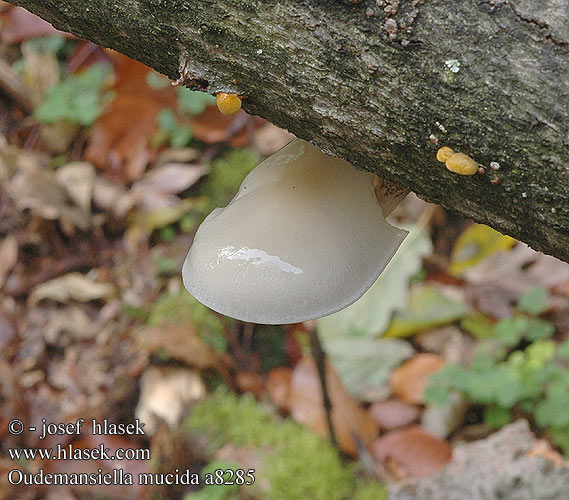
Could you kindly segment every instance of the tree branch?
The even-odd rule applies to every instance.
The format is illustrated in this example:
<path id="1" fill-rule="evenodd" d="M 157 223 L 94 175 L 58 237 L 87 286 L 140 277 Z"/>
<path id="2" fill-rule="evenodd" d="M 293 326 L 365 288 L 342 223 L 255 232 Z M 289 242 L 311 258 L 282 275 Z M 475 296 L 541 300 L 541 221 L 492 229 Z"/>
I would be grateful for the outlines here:
<path id="1" fill-rule="evenodd" d="M 569 0 L 539 3 L 528 0 L 428 0 L 365 0 L 361 2 L 309 0 L 10 0 L 48 19 L 58 28 L 115 49 L 141 61 L 176 80 L 185 65 L 185 84 L 211 92 L 228 91 L 247 96 L 244 109 L 262 116 L 350 162 L 411 189 L 424 198 L 525 241 L 535 248 L 569 261 L 569 28 L 566 22 Z M 449 172 L 434 159 L 437 148 L 444 145 L 467 154 L 484 166 L 497 161 L 501 169 L 467 178 Z"/>

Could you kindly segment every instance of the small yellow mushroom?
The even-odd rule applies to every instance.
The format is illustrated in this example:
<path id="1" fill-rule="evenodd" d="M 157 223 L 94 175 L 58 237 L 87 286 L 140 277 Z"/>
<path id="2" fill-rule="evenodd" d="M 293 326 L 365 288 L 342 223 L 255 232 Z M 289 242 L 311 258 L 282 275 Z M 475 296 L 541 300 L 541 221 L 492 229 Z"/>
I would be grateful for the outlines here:
<path id="1" fill-rule="evenodd" d="M 232 115 L 236 113 L 241 109 L 242 103 L 241 98 L 236 94 L 230 94 L 221 92 L 216 95 L 216 103 L 219 110 L 223 115 Z"/>
<path id="2" fill-rule="evenodd" d="M 440 148 L 437 152 L 436 157 L 439 162 L 445 163 L 448 158 L 454 154 L 456 152 L 449 147 L 445 146 Z"/>
<path id="3" fill-rule="evenodd" d="M 454 153 L 445 161 L 446 168 L 452 172 L 462 175 L 474 175 L 478 170 L 478 163 L 468 156 L 462 153 Z"/>

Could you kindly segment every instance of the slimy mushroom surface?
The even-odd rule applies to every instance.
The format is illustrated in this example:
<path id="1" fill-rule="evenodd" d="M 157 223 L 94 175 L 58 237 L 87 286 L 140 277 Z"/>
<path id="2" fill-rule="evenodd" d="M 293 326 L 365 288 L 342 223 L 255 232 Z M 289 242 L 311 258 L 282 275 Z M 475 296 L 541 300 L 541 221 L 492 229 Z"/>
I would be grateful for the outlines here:
<path id="1" fill-rule="evenodd" d="M 242 101 L 240 97 L 236 94 L 232 94 L 221 92 L 216 95 L 216 103 L 219 110 L 223 115 L 232 115 L 236 113 L 240 110 L 242 105 Z"/>
<path id="2" fill-rule="evenodd" d="M 463 175 L 473 175 L 477 173 L 478 169 L 478 164 L 472 158 L 465 154 L 461 153 L 455 153 L 447 159 L 445 163 L 446 167 L 449 171 Z"/>
<path id="3" fill-rule="evenodd" d="M 447 146 L 445 146 L 440 148 L 437 152 L 436 157 L 439 162 L 445 163 L 455 152 L 454 150 Z"/>
<path id="4" fill-rule="evenodd" d="M 183 267 L 184 285 L 193 296 L 208 307 L 225 315 L 248 322 L 271 324 L 295 323 L 328 315 L 350 305 L 365 293 L 383 270 L 408 233 L 386 223 L 382 210 L 391 211 L 395 197 L 401 199 L 401 192 L 388 187 L 378 196 L 373 174 L 357 170 L 344 160 L 326 155 L 307 142 L 296 139 L 256 167 L 244 180 L 237 194 L 225 208 L 216 208 L 204 221 L 198 230 Z"/>
<path id="5" fill-rule="evenodd" d="M 477 162 L 467 155 L 462 153 L 457 153 L 448 146 L 444 146 L 439 149 L 436 154 L 436 157 L 439 162 L 445 163 L 447 169 L 452 172 L 462 175 L 473 175 L 480 171 Z M 480 173 L 484 173 L 485 170 L 480 172 Z"/>

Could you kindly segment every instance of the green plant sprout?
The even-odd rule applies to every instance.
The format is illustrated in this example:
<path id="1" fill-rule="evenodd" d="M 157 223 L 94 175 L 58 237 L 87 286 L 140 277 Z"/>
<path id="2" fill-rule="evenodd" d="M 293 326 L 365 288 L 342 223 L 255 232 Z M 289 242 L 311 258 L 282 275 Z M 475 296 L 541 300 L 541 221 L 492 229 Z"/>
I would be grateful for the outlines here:
<path id="1" fill-rule="evenodd" d="M 95 64 L 79 73 L 71 75 L 61 82 L 53 86 L 48 92 L 44 102 L 34 110 L 34 116 L 41 123 L 48 124 L 63 121 L 74 123 L 84 126 L 91 126 L 102 112 L 103 106 L 112 99 L 112 92 L 105 92 L 105 86 L 111 72 L 110 66 L 106 64 Z"/>
<path id="2" fill-rule="evenodd" d="M 170 109 L 162 109 L 157 116 L 157 120 L 159 129 L 152 138 L 152 143 L 154 147 L 158 147 L 166 143 L 175 148 L 180 148 L 185 146 L 189 143 L 193 136 L 191 126 L 180 123 L 174 112 Z"/>
<path id="3" fill-rule="evenodd" d="M 546 290 L 537 288 L 521 296 L 513 314 L 496 322 L 488 333 L 480 336 L 486 338 L 475 351 L 472 363 L 468 367 L 450 363 L 442 371 L 432 375 L 424 396 L 428 404 L 443 405 L 448 401 L 451 393 L 457 391 L 461 393 L 470 401 L 483 406 L 485 411 L 484 418 L 487 425 L 494 428 L 501 427 L 512 421 L 512 410 L 532 415 L 537 426 L 547 431 L 554 443 L 569 454 L 569 340 L 559 343 L 549 338 L 556 332 L 553 324 L 536 316 L 547 310 L 548 296 Z"/>

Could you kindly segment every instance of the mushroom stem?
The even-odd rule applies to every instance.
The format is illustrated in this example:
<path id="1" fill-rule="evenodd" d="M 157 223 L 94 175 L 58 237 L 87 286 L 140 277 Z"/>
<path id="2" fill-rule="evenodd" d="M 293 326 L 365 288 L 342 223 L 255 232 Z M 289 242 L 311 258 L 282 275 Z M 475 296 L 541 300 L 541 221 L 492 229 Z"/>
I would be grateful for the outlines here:
<path id="1" fill-rule="evenodd" d="M 374 174 L 373 184 L 376 197 L 382 209 L 383 216 L 387 218 L 404 198 L 406 197 L 410 190 L 388 181 Z"/>
<path id="2" fill-rule="evenodd" d="M 315 361 L 317 369 L 322 395 L 323 404 L 325 412 L 330 438 L 333 445 L 338 449 L 338 444 L 336 439 L 332 417 L 332 405 L 327 386 L 326 365 L 326 355 L 323 349 L 316 330 L 313 328 L 310 329 L 310 340 L 312 355 Z"/>

